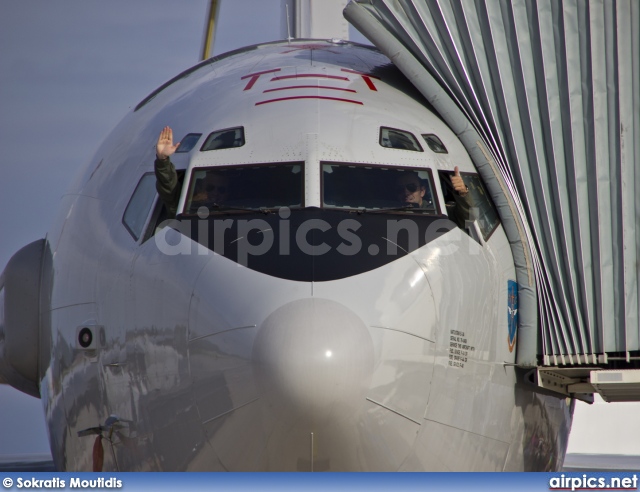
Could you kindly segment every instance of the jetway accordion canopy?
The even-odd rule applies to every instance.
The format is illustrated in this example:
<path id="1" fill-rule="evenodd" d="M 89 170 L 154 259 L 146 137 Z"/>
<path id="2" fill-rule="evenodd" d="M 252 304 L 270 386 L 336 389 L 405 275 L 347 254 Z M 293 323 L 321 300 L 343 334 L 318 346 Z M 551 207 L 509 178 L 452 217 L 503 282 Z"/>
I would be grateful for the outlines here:
<path id="1" fill-rule="evenodd" d="M 344 15 L 403 71 L 460 137 L 494 197 L 514 252 L 520 295 L 520 321 L 517 362 L 522 365 L 590 364 L 614 355 L 626 358 L 640 355 L 640 314 L 640 2 L 633 0 L 352 0 Z"/>

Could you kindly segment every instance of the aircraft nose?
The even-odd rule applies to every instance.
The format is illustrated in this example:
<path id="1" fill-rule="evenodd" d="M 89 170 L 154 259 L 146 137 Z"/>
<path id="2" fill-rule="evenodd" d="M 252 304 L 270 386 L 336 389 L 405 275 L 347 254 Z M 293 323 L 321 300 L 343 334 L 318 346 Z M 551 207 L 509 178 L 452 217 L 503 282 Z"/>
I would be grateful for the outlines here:
<path id="1" fill-rule="evenodd" d="M 362 411 L 373 368 L 373 344 L 367 327 L 356 314 L 339 303 L 324 299 L 303 299 L 286 304 L 271 314 L 264 322 L 255 341 L 253 357 L 256 383 L 263 399 L 263 413 L 270 437 L 269 447 L 276 446 L 282 450 L 282 469 L 305 470 L 314 462 L 318 463 L 332 459 L 344 440 L 354 438 L 348 434 L 356 427 L 357 415 Z"/>

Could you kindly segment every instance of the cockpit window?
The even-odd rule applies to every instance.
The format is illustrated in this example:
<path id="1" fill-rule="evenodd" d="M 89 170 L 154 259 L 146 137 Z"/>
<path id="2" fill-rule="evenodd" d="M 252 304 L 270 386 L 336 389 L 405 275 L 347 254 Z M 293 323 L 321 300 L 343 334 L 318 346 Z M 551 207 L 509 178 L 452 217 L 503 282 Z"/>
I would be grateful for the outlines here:
<path id="1" fill-rule="evenodd" d="M 226 129 L 213 132 L 209 135 L 202 146 L 201 151 L 219 150 L 240 147 L 245 144 L 244 127 L 238 127 L 236 128 Z"/>
<path id="2" fill-rule="evenodd" d="M 322 203 L 324 208 L 330 208 L 379 211 L 386 210 L 403 213 L 416 213 L 437 214 L 438 210 L 432 174 L 430 169 L 375 166 L 329 163 L 322 163 Z"/>
<path id="3" fill-rule="evenodd" d="M 447 214 L 458 226 L 464 230 L 468 227 L 467 221 L 477 221 L 479 227 L 485 241 L 488 241 L 500 222 L 499 216 L 496 208 L 488 194 L 479 175 L 472 173 L 460 173 L 470 192 L 463 198 L 454 191 L 451 179 L 454 173 L 450 171 L 439 171 L 441 183 Z"/>
<path id="4" fill-rule="evenodd" d="M 383 127 L 380 128 L 380 138 L 379 142 L 382 147 L 404 150 L 423 152 L 423 150 L 415 136 L 412 133 L 401 130 Z"/>
<path id="5" fill-rule="evenodd" d="M 423 134 L 422 136 L 431 150 L 436 153 L 448 154 L 448 150 L 439 137 L 434 134 Z"/>
<path id="6" fill-rule="evenodd" d="M 176 153 L 186 153 L 192 150 L 195 146 L 202 135 L 201 133 L 190 133 L 185 135 L 181 141 Z"/>
<path id="7" fill-rule="evenodd" d="M 136 241 L 139 239 L 156 196 L 156 189 L 155 185 L 156 179 L 154 173 L 146 173 L 140 180 L 125 210 L 122 221 L 128 231 Z"/>
<path id="8" fill-rule="evenodd" d="M 277 209 L 281 207 L 300 208 L 303 204 L 303 182 L 304 178 L 303 163 L 266 164 L 204 168 L 197 168 L 192 171 L 185 208 L 185 215 L 197 214 L 204 206 L 211 212 L 248 211 L 264 209 Z"/>

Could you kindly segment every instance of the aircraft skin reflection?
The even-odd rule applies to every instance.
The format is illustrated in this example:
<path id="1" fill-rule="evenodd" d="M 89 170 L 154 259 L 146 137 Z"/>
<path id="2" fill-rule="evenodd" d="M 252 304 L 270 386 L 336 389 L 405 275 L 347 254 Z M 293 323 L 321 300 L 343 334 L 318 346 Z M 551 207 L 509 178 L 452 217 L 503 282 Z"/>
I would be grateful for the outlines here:
<path id="1" fill-rule="evenodd" d="M 389 61 L 375 49 L 350 43 L 303 40 L 254 46 L 205 61 L 164 86 L 142 102 L 112 132 L 62 203 L 61 210 L 44 244 L 41 272 L 38 382 L 46 413 L 53 456 L 57 470 L 92 470 L 94 465 L 96 434 L 102 435 L 103 454 L 98 461 L 103 470 L 352 471 L 433 470 L 559 470 L 566 448 L 573 404 L 535 392 L 513 365 L 515 355 L 509 349 L 508 281 L 516 278 L 509 244 L 500 225 L 486 235 L 463 230 L 447 218 L 438 171 L 476 173 L 460 142 Z M 153 172 L 156 135 L 168 123 L 177 135 L 202 134 L 194 149 L 171 156 L 178 170 L 186 170 L 185 184 L 199 168 L 284 163 L 299 165 L 304 191 L 302 208 L 279 213 L 230 211 L 197 217 L 180 216 L 173 224 L 158 230 L 159 201 L 149 204 L 137 237 L 124 215 L 143 177 Z M 359 215 L 353 210 L 330 209 L 323 202 L 323 164 L 424 169 L 433 178 L 434 214 L 380 213 Z M 389 148 L 380 144 L 380 127 L 439 136 L 449 153 Z M 200 152 L 202 142 L 212 131 L 243 126 L 246 143 L 237 147 Z M 224 252 L 214 248 L 216 225 L 225 219 L 251 229 L 245 237 L 223 238 Z M 384 231 L 402 219 L 421 233 L 418 241 L 401 232 L 394 243 Z M 275 244 L 264 256 L 252 254 L 268 233 Z M 358 226 L 362 247 L 348 255 L 335 253 L 353 245 Z M 318 248 L 323 244 L 332 250 L 325 255 L 305 254 L 304 247 Z M 77 337 L 84 327 L 92 332 L 90 343 L 84 348 Z M 290 249 L 282 254 L 278 240 L 288 231 Z M 342 228 L 345 220 L 357 221 L 348 236 Z M 310 221 L 317 226 L 297 236 L 298 229 Z M 178 209 L 188 204 L 186 185 Z M 237 253 L 243 246 L 248 253 L 245 263 Z"/>

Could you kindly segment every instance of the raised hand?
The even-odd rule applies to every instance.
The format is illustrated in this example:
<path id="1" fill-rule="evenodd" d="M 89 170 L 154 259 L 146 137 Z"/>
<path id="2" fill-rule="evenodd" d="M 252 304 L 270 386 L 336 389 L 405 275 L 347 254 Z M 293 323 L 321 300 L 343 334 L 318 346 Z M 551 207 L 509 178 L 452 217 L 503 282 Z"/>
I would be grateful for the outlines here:
<path id="1" fill-rule="evenodd" d="M 457 193 L 461 196 L 465 196 L 469 191 L 460 174 L 458 166 L 455 166 L 454 170 L 454 174 L 451 178 L 452 185 Z"/>
<path id="2" fill-rule="evenodd" d="M 181 143 L 173 144 L 173 131 L 169 126 L 165 126 L 160 133 L 156 147 L 156 154 L 158 159 L 162 160 L 166 159 L 174 153 Z"/>

